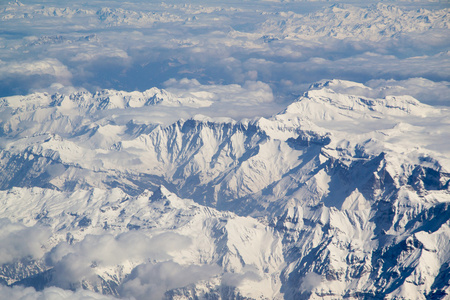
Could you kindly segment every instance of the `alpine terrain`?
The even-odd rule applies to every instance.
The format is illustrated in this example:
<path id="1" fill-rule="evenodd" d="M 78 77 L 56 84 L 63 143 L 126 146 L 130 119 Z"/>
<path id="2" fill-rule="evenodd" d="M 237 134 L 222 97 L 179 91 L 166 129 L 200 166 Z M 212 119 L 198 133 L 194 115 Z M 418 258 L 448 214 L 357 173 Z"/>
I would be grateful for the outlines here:
<path id="1" fill-rule="evenodd" d="M 203 107 L 211 104 L 202 98 L 178 98 L 167 91 L 154 88 L 141 93 L 106 90 L 93 94 L 81 90 L 63 94 L 37 93 L 0 98 L 0 279 L 3 285 L 32 287 L 41 292 L 55 287 L 73 290 L 82 289 L 127 299 L 340 299 L 444 299 L 450 295 L 450 115 L 448 109 L 428 106 L 409 96 L 368 97 L 372 89 L 361 84 L 337 79 L 314 83 L 306 93 L 273 117 L 237 120 L 198 116 L 167 125 L 155 122 L 144 116 L 159 107 L 187 106 Z"/>

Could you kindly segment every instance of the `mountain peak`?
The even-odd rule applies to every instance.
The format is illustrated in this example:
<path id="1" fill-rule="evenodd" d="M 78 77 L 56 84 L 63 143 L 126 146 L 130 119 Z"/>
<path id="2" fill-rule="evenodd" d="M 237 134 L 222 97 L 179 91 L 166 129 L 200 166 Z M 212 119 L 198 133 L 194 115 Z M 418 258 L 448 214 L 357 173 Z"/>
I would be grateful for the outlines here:
<path id="1" fill-rule="evenodd" d="M 155 202 L 163 200 L 167 200 L 168 197 L 172 195 L 172 194 L 164 185 L 160 185 L 153 193 L 151 197 L 150 198 L 151 202 Z"/>
<path id="2" fill-rule="evenodd" d="M 332 79 L 330 80 L 322 80 L 317 82 L 310 85 L 309 90 L 317 89 L 321 89 L 326 87 L 332 89 L 337 87 L 341 88 L 343 87 L 347 88 L 354 87 L 366 89 L 372 89 L 368 87 L 361 83 L 346 80 L 336 79 Z"/>
<path id="3" fill-rule="evenodd" d="M 371 88 L 359 83 L 342 80 L 326 80 L 314 83 L 306 93 L 295 102 L 288 107 L 283 113 L 296 113 L 313 120 L 322 120 L 341 119 L 346 117 L 350 117 L 358 119 L 363 118 L 379 118 L 382 116 L 413 116 L 424 117 L 431 113 L 436 113 L 438 110 L 428 105 L 427 106 L 411 96 L 407 95 L 377 97 L 375 92 Z"/>

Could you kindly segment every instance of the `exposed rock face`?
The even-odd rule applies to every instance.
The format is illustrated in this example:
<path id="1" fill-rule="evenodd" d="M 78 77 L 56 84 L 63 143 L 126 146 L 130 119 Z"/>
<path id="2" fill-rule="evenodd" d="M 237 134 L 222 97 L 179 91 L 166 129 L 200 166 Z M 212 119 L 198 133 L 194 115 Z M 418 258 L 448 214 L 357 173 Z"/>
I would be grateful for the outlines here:
<path id="1" fill-rule="evenodd" d="M 215 120 L 200 116 L 167 126 L 114 121 L 107 110 L 129 110 L 136 106 L 162 105 L 168 96 L 158 90 L 161 99 L 104 90 L 101 95 L 83 94 L 83 101 L 78 101 L 80 95 L 29 95 L 18 99 L 10 97 L 2 100 L 2 109 L 11 113 L 1 123 L 0 217 L 10 219 L 1 224 L 4 233 L 0 240 L 13 246 L 5 247 L 0 275 L 5 284 L 23 284 L 40 288 L 53 285 L 73 289 L 79 287 L 118 296 L 143 298 L 146 294 L 132 294 L 143 289 L 165 298 L 238 298 L 333 299 L 337 298 L 374 299 L 390 298 L 443 299 L 449 294 L 450 232 L 449 149 L 433 149 L 433 142 L 449 138 L 444 121 L 450 117 L 448 111 L 427 106 L 410 97 L 389 97 L 377 99 L 339 93 L 333 90 L 335 84 L 365 88 L 357 83 L 330 81 L 313 85 L 310 91 L 276 116 L 249 121 Z M 167 278 L 160 286 L 145 278 Z M 21 238 L 31 237 L 31 246 L 25 248 Z M 14 247 L 24 250 L 14 255 Z"/>

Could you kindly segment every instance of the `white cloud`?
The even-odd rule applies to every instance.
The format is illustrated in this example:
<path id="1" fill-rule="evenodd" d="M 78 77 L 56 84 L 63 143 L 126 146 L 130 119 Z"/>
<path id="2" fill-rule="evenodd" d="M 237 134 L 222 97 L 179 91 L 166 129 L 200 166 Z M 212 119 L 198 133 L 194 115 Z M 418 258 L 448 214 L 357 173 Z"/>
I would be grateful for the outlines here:
<path id="1" fill-rule="evenodd" d="M 62 243 L 53 248 L 46 256 L 46 263 L 53 267 L 54 275 L 51 284 L 64 288 L 69 288 L 72 284 L 86 279 L 94 282 L 96 278 L 95 268 L 113 266 L 130 262 L 141 262 L 150 259 L 156 261 L 170 258 L 169 252 L 187 247 L 190 243 L 190 238 L 169 232 L 152 237 L 149 237 L 144 233 L 137 231 L 130 231 L 119 235 L 115 237 L 107 234 L 99 236 L 95 235 L 88 235 L 81 241 L 73 245 Z"/>
<path id="2" fill-rule="evenodd" d="M 49 58 L 41 60 L 22 62 L 15 62 L 5 63 L 7 62 L 0 63 L 0 79 L 6 79 L 11 77 L 22 76 L 27 77 L 35 75 L 42 76 L 47 75 L 53 77 L 55 81 L 65 83 L 69 83 L 72 75 L 68 68 L 58 60 L 53 58 Z"/>
<path id="3" fill-rule="evenodd" d="M 242 84 L 230 84 L 226 85 L 212 84 L 201 84 L 198 80 L 184 78 L 180 80 L 170 79 L 164 83 L 166 90 L 175 95 L 181 98 L 193 98 L 200 102 L 207 103 L 204 107 L 193 108 L 185 107 L 180 107 L 175 110 L 169 111 L 165 114 L 166 108 L 160 106 L 152 108 L 149 114 L 154 116 L 153 120 L 158 120 L 163 123 L 168 124 L 178 118 L 189 118 L 195 115 L 200 114 L 212 117 L 228 117 L 238 120 L 244 118 L 248 118 L 271 115 L 283 108 L 275 99 L 271 87 L 267 84 L 260 81 L 246 81 Z M 167 115 L 167 118 L 161 119 L 162 115 Z"/>
<path id="4" fill-rule="evenodd" d="M 247 81 L 242 85 L 237 84 L 223 85 L 202 85 L 195 79 L 189 79 L 185 78 L 180 80 L 172 79 L 165 82 L 165 86 L 168 91 L 177 95 L 182 98 L 186 98 L 191 97 L 200 99 L 206 101 L 220 102 L 243 106 L 252 106 L 261 103 L 268 103 L 274 100 L 272 90 L 268 84 L 258 81 Z"/>
<path id="5" fill-rule="evenodd" d="M 417 92 L 412 85 L 408 87 L 420 101 L 431 104 L 448 105 L 446 87 L 441 84 L 449 81 L 448 38 L 448 29 L 443 21 L 448 17 L 444 10 L 436 4 L 433 10 L 417 11 L 411 8 L 422 4 L 399 6 L 401 12 L 393 14 L 384 6 L 353 5 L 330 8 L 328 3 L 310 4 L 296 4 L 295 9 L 288 4 L 281 6 L 259 3 L 256 9 L 243 4 L 230 10 L 220 8 L 221 4 L 184 6 L 153 3 L 140 4 L 107 2 L 108 10 L 92 2 L 84 13 L 75 13 L 79 7 L 75 4 L 63 2 L 57 6 L 70 8 L 70 19 L 51 15 L 55 8 L 42 8 L 34 13 L 31 6 L 21 7 L 19 11 L 35 14 L 33 36 L 9 36 L 0 40 L 1 71 L 0 80 L 0 95 L 24 94 L 32 90 L 45 91 L 54 82 L 85 88 L 92 92 L 104 88 L 129 91 L 136 90 L 144 91 L 152 87 L 165 88 L 179 97 L 194 98 L 204 102 L 195 108 L 180 107 L 175 109 L 161 107 L 140 110 L 137 117 L 166 124 L 181 118 L 189 118 L 196 114 L 231 117 L 237 119 L 273 115 L 300 95 L 313 82 L 326 78 L 336 78 L 361 82 L 394 79 L 401 82 L 420 77 L 437 85 Z M 29 30 L 28 18 L 9 19 L 6 26 Z M 381 26 L 376 31 L 376 43 L 365 37 L 372 27 L 368 26 L 372 21 Z M 152 10 L 159 22 L 145 22 Z M 394 35 L 397 19 L 404 24 L 417 24 L 411 27 L 400 26 Z M 426 16 L 436 21 L 426 27 Z M 388 35 L 380 38 L 384 27 L 389 29 Z M 105 20 L 98 19 L 97 10 L 106 16 Z M 369 13 L 369 20 L 355 18 Z M 345 28 L 352 29 L 346 36 L 341 36 Z M 58 21 L 62 26 L 57 28 L 50 25 Z M 132 116 L 124 115 L 116 118 L 127 118 Z M 342 20 L 344 29 L 338 27 Z M 81 25 L 83 34 L 78 31 Z"/>
<path id="6" fill-rule="evenodd" d="M 221 285 L 227 286 L 238 287 L 242 282 L 246 280 L 253 281 L 260 281 L 262 278 L 257 274 L 257 270 L 256 269 L 251 267 L 252 266 L 246 266 L 244 269 L 242 273 L 227 273 L 223 274 L 221 283 L 223 284 Z"/>
<path id="7" fill-rule="evenodd" d="M 87 92 L 87 90 L 83 88 L 76 88 L 70 85 L 66 86 L 60 83 L 54 83 L 49 86 L 43 88 L 33 89 L 29 92 L 35 93 L 36 92 L 52 94 L 58 93 L 61 94 L 70 94 L 78 92 Z"/>
<path id="8" fill-rule="evenodd" d="M 172 261 L 167 261 L 154 264 L 144 264 L 135 268 L 127 279 L 122 285 L 119 290 L 122 297 L 133 297 L 138 300 L 151 299 L 162 299 L 165 292 L 172 289 L 184 287 L 190 284 L 194 284 L 202 280 L 206 280 L 218 274 L 220 270 L 219 266 L 207 265 L 195 265 L 183 266 Z"/>
<path id="9" fill-rule="evenodd" d="M 44 290 L 40 291 L 36 291 L 34 288 L 28 287 L 27 288 L 19 286 L 9 287 L 0 285 L 0 300 L 9 300 L 13 299 L 18 300 L 112 300 L 117 298 L 110 296 L 103 295 L 86 290 L 81 289 L 76 291 L 64 290 L 60 288 L 54 287 L 45 288 Z"/>
<path id="10" fill-rule="evenodd" d="M 76 62 L 87 62 L 108 58 L 115 58 L 125 60 L 123 61 L 129 60 L 129 56 L 128 55 L 124 50 L 120 49 L 100 49 L 96 47 L 92 47 L 91 49 L 83 49 L 83 51 L 78 53 L 70 59 L 71 61 Z"/>
<path id="11" fill-rule="evenodd" d="M 94 1 L 84 9 L 73 3 L 64 2 L 55 7 L 35 7 L 30 5 L 3 11 L 8 17 L 4 26 L 25 32 L 30 31 L 30 18 L 33 18 L 33 37 L 12 34 L 0 40 L 0 54 L 2 58 L 0 94 L 24 93 L 31 89 L 42 89 L 55 82 L 83 87 L 92 91 L 105 88 L 130 91 L 137 89 L 143 91 L 154 86 L 161 88 L 168 81 L 184 95 L 193 93 L 197 97 L 223 103 L 232 101 L 233 105 L 287 101 L 291 101 L 309 84 L 324 78 L 337 78 L 362 82 L 379 79 L 386 80 L 393 78 L 397 80 L 419 77 L 435 81 L 449 81 L 448 70 L 448 13 L 440 4 L 422 3 L 395 6 L 355 4 L 331 7 L 326 2 L 313 4 L 307 1 L 303 3 L 277 5 L 268 3 L 255 2 L 250 6 L 243 4 L 231 9 L 223 9 L 229 5 L 191 4 L 185 7 L 177 4 L 106 2 L 107 8 Z M 202 90 L 178 86 L 185 77 L 202 83 Z M 273 114 L 278 109 L 273 106 L 266 106 L 265 114 Z M 49 78 L 37 80 L 29 74 L 43 74 Z M 415 10 L 422 7 L 432 8 L 428 10 Z M 227 89 L 231 92 L 226 96 Z"/>
<path id="12" fill-rule="evenodd" d="M 300 291 L 305 292 L 310 292 L 314 289 L 321 284 L 322 280 L 322 276 L 316 273 L 312 272 L 310 273 L 309 273 L 304 276 L 302 281 L 300 285 Z"/>
<path id="13" fill-rule="evenodd" d="M 23 258 L 27 258 L 38 259 L 42 257 L 44 253 L 43 247 L 50 236 L 50 230 L 47 228 L 38 226 L 28 227 L 19 223 L 14 223 L 7 219 L 0 219 L 0 265 L 13 262 L 14 261 Z"/>
<path id="14" fill-rule="evenodd" d="M 410 79 L 395 81 L 397 80 L 386 80 L 380 79 L 367 81 L 366 85 L 379 92 L 379 96 L 383 97 L 387 95 L 410 95 L 424 103 L 434 105 L 441 105 L 450 106 L 450 82 L 446 81 L 435 82 L 424 78 L 408 78 Z"/>

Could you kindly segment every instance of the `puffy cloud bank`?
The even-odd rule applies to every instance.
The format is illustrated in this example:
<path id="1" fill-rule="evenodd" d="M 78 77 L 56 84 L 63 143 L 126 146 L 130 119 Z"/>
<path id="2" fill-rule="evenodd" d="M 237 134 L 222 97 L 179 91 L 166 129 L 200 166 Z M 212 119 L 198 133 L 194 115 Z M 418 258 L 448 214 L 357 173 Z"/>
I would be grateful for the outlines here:
<path id="1" fill-rule="evenodd" d="M 20 223 L 14 223 L 7 219 L 0 219 L 0 265 L 13 262 L 25 258 L 37 259 L 41 258 L 44 253 L 43 245 L 44 245 L 51 234 L 51 230 L 48 228 L 38 226 L 28 227 Z"/>
<path id="2" fill-rule="evenodd" d="M 250 106 L 273 101 L 273 94 L 269 85 L 259 81 L 246 81 L 242 86 L 237 84 L 223 85 L 203 85 L 197 80 L 184 78 L 180 80 L 170 79 L 164 83 L 167 90 L 179 96 L 180 98 L 191 97 L 207 101 L 217 102 L 245 106 Z"/>
<path id="3" fill-rule="evenodd" d="M 161 299 L 166 291 L 187 286 L 220 274 L 221 268 L 216 265 L 181 265 L 171 260 L 170 251 L 178 251 L 189 246 L 191 242 L 190 238 L 175 233 L 167 232 L 150 237 L 142 232 L 133 230 L 114 236 L 109 234 L 99 235 L 86 235 L 81 241 L 73 243 L 61 242 L 44 256 L 45 263 L 51 270 L 52 274 L 50 282 L 46 284 L 46 288 L 40 291 L 34 289 L 17 286 L 9 287 L 0 285 L 0 299 L 113 299 L 114 297 L 105 296 L 81 289 L 74 292 L 70 290 L 79 286 L 82 281 L 87 281 L 92 284 L 99 283 L 98 268 L 113 268 L 117 266 L 131 265 L 137 265 L 118 288 L 120 295 L 125 299 Z M 13 223 L 6 219 L 0 219 L 0 263 L 5 264 L 24 258 L 40 259 L 44 255 L 43 247 L 50 237 L 50 230 L 38 226 L 27 227 L 19 223 Z"/>
<path id="4" fill-rule="evenodd" d="M 129 231 L 121 234 L 115 237 L 108 234 L 100 235 L 88 235 L 81 241 L 72 245 L 67 243 L 61 243 L 52 249 L 46 256 L 46 262 L 49 266 L 53 266 L 53 280 L 51 284 L 64 288 L 68 288 L 74 283 L 80 282 L 83 280 L 96 281 L 97 275 L 94 268 L 110 267 L 132 263 L 139 264 L 147 260 L 158 261 L 170 259 L 169 251 L 186 248 L 190 243 L 190 239 L 184 236 L 168 232 L 153 237 L 149 237 L 144 233 L 137 231 Z"/>
<path id="5" fill-rule="evenodd" d="M 389 95 L 410 95 L 427 104 L 450 106 L 449 7 L 437 2 L 399 2 L 395 5 L 357 3 L 333 5 L 325 1 L 243 1 L 239 3 L 196 1 L 190 4 L 172 2 L 168 4 L 140 0 L 128 2 L 118 1 L 93 1 L 81 4 L 71 1 L 30 2 L 5 1 L 0 4 L 0 18 L 3 29 L 0 33 L 0 97 L 33 92 L 64 93 L 87 91 L 94 93 L 103 89 L 130 91 L 144 91 L 153 87 L 164 88 L 177 99 L 188 99 L 193 105 L 163 105 L 148 107 L 130 107 L 118 114 L 113 108 L 94 116 L 113 124 L 148 123 L 169 123 L 198 114 L 239 118 L 271 115 L 279 111 L 303 93 L 310 84 L 325 79 L 343 79 L 327 83 L 337 92 L 379 98 Z M 121 281 L 118 292 L 124 299 L 160 299 L 166 291 L 187 286 L 219 276 L 223 285 L 237 285 L 243 281 L 259 281 L 258 275 L 251 270 L 238 274 L 221 274 L 221 269 L 214 265 L 183 265 L 171 259 L 170 252 L 189 247 L 191 240 L 183 236 L 174 234 L 149 235 L 136 231 L 113 235 L 87 235 L 76 243 L 60 242 L 53 248 L 47 245 L 51 234 L 50 228 L 38 225 L 30 227 L 4 219 L 0 221 L 0 264 L 12 264 L 22 259 L 43 260 L 53 273 L 49 286 L 39 292 L 31 288 L 0 286 L 0 299 L 113 299 L 106 296 L 82 290 L 74 291 L 65 290 L 82 281 L 98 282 L 98 270 L 127 265 L 130 276 Z M 321 278 L 316 273 L 309 273 L 298 287 L 307 293 L 316 287 Z M 118 164 L 127 164 L 131 161 L 118 156 Z M 360 82 L 365 85 L 346 85 L 345 80 Z M 59 173 L 60 169 L 49 169 L 48 174 Z M 120 139 L 119 133 L 110 139 Z M 434 147 L 442 146 L 433 140 Z"/>
<path id="6" fill-rule="evenodd" d="M 422 2 L 392 5 L 355 3 L 332 5 L 328 2 L 303 2 L 281 3 L 254 1 L 238 4 L 195 2 L 190 5 L 138 2 L 93 2 L 81 7 L 77 3 L 61 2 L 50 5 L 5 3 L 0 6 L 0 17 L 7 30 L 0 35 L 0 96 L 27 93 L 31 90 L 48 88 L 53 82 L 85 88 L 92 92 L 105 88 L 128 91 L 137 90 L 143 91 L 152 87 L 166 87 L 185 95 L 190 95 L 227 104 L 230 110 L 226 116 L 241 117 L 242 109 L 233 111 L 232 106 L 245 102 L 251 105 L 263 103 L 266 114 L 273 114 L 279 110 L 278 104 L 292 101 L 312 83 L 325 78 L 336 78 L 364 83 L 378 80 L 387 81 L 391 80 L 412 84 L 411 78 L 421 78 L 434 83 L 436 88 L 422 84 L 402 90 L 429 104 L 448 105 L 448 90 L 439 88 L 449 82 L 450 61 L 448 54 L 449 14 L 447 8 L 438 3 Z M 226 111 L 220 107 L 212 107 L 208 111 Z M 433 88 L 432 96 L 427 92 Z"/>
<path id="7" fill-rule="evenodd" d="M 41 291 L 36 291 L 34 288 L 28 287 L 27 288 L 19 286 L 9 287 L 0 285 L 0 300 L 9 300 L 13 299 L 18 300 L 113 300 L 118 298 L 111 296 L 102 295 L 91 291 L 85 290 L 79 290 L 75 291 L 66 290 L 56 287 L 52 287 L 46 288 Z"/>
<path id="8" fill-rule="evenodd" d="M 120 293 L 123 298 L 132 297 L 138 300 L 151 299 L 162 299 L 165 292 L 173 289 L 182 287 L 199 282 L 199 281 L 208 279 L 217 274 L 222 270 L 217 266 L 208 265 L 198 266 L 194 265 L 182 266 L 172 261 L 167 261 L 154 264 L 149 263 L 141 265 L 135 268 L 120 288 Z"/>

